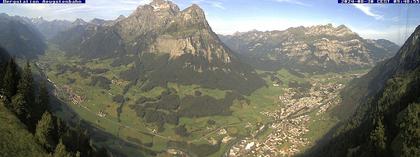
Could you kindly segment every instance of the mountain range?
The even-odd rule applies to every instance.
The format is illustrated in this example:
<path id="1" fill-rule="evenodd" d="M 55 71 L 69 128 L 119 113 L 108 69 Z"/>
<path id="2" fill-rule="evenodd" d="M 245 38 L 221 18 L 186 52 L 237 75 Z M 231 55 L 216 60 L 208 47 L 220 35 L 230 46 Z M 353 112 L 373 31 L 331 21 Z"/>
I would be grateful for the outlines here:
<path id="1" fill-rule="evenodd" d="M 79 19 L 72 22 L 63 20 L 48 21 L 41 18 L 30 18 L 0 14 L 0 46 L 5 48 L 0 50 L 0 76 L 4 75 L 7 60 L 11 55 L 21 59 L 35 59 L 37 68 L 55 88 L 54 94 L 71 99 L 68 108 L 74 107 L 91 120 L 92 128 L 97 127 L 101 130 L 116 133 L 118 137 L 142 147 L 129 146 L 150 154 L 155 154 L 172 147 L 181 151 L 185 149 L 202 157 L 223 151 L 221 147 L 228 147 L 229 143 L 222 144 L 227 136 L 240 139 L 240 135 L 251 133 L 246 129 L 263 130 L 266 119 L 257 116 L 264 113 L 260 108 L 278 107 L 278 94 L 295 86 L 298 91 L 292 98 L 302 93 L 313 90 L 307 76 L 312 76 L 329 81 L 330 75 L 311 75 L 320 73 L 349 72 L 354 70 L 372 68 L 369 73 L 348 83 L 341 93 L 341 104 L 332 109 L 331 114 L 343 120 L 319 144 L 304 155 L 313 156 L 418 156 L 419 134 L 418 130 L 420 78 L 420 26 L 401 48 L 393 42 L 383 39 L 376 40 L 364 39 L 344 25 L 334 26 L 330 24 L 307 27 L 296 27 L 281 31 L 253 31 L 228 35 L 217 35 L 212 29 L 207 21 L 204 11 L 196 4 L 182 10 L 174 3 L 164 0 L 153 0 L 150 4 L 142 5 L 127 17 L 121 16 L 114 20 L 94 19 L 90 21 Z M 227 135 L 220 139 L 210 139 L 212 134 Z M 109 144 L 105 136 L 96 140 Z M 256 125 L 242 130 L 242 122 L 247 126 Z M 117 142 L 111 141 L 119 147 L 108 147 L 117 149 L 122 147 Z M 1 112 L 12 114 L 0 107 Z M 23 129 L 25 136 L 32 136 Z M 199 144 L 190 142 L 199 139 Z M 126 131 L 134 128 L 136 132 Z M 28 138 L 29 144 L 34 139 Z"/>
<path id="2" fill-rule="evenodd" d="M 220 35 L 221 40 L 230 48 L 234 51 L 240 54 L 253 65 L 258 68 L 269 70 L 277 69 L 281 67 L 287 67 L 301 71 L 308 72 L 341 72 L 359 68 L 365 68 L 372 67 L 377 63 L 393 56 L 398 51 L 399 46 L 387 40 L 382 39 L 378 40 L 370 40 L 364 39 L 344 25 L 334 27 L 332 24 L 307 27 L 298 27 L 292 28 L 282 31 L 253 31 L 241 33 L 236 33 L 232 35 Z"/>
<path id="3" fill-rule="evenodd" d="M 143 89 L 150 89 L 156 86 L 165 86 L 166 82 L 175 82 L 183 84 L 198 84 L 208 88 L 214 88 L 238 91 L 242 93 L 247 94 L 263 85 L 263 81 L 258 77 L 253 69 L 239 60 L 237 56 L 219 40 L 218 36 L 213 32 L 206 19 L 203 10 L 196 5 L 187 8 L 181 11 L 178 6 L 169 1 L 160 0 L 156 0 L 148 5 L 144 5 L 137 8 L 130 16 L 121 19 L 111 25 L 97 25 L 93 24 L 79 25 L 61 33 L 51 40 L 69 55 L 78 56 L 85 60 L 98 59 L 108 59 L 113 58 L 113 66 L 119 66 L 131 64 L 136 64 L 133 68 L 126 72 L 134 76 L 124 76 L 125 79 L 131 81 L 148 81 Z"/>
<path id="4" fill-rule="evenodd" d="M 215 64 L 222 65 L 232 59 L 232 66 L 239 62 L 251 65 L 255 68 L 263 70 L 275 70 L 284 67 L 298 71 L 323 73 L 328 72 L 340 72 L 363 68 L 370 68 L 378 63 L 391 57 L 401 48 L 393 42 L 383 39 L 374 40 L 364 39 L 344 25 L 335 27 L 331 24 L 306 27 L 300 27 L 290 28 L 283 31 L 253 31 L 237 33 L 230 35 L 215 35 L 208 24 L 202 9 L 195 5 L 181 11 L 178 6 L 169 1 L 157 0 L 148 5 L 140 6 L 128 17 L 121 16 L 114 20 L 105 20 L 96 18 L 88 22 L 78 18 L 72 22 L 64 20 L 47 21 L 42 18 L 29 18 L 2 14 L 3 22 L 14 20 L 21 27 L 8 25 L 8 30 L 28 26 L 28 30 L 19 29 L 15 31 L 23 31 L 16 34 L 22 34 L 26 32 L 26 38 L 17 39 L 21 44 L 24 40 L 37 41 L 30 44 L 22 44 L 23 48 L 12 44 L 8 44 L 5 37 L 3 42 L 4 48 L 18 51 L 10 51 L 13 55 L 23 53 L 22 49 L 27 50 L 25 46 L 31 47 L 39 55 L 45 48 L 45 41 L 48 40 L 56 44 L 69 54 L 77 55 L 87 59 L 105 58 L 119 58 L 115 61 L 125 64 L 132 63 L 134 59 L 129 55 L 148 54 L 161 56 L 166 54 L 170 58 L 184 58 L 188 54 L 201 57 L 213 65 L 191 65 L 196 72 L 203 69 L 216 68 Z M 225 70 L 232 67 L 223 67 Z M 8 31 L 9 34 L 14 31 Z"/>
<path id="5" fill-rule="evenodd" d="M 414 32 L 394 57 L 381 63 L 373 68 L 369 73 L 364 76 L 349 83 L 348 87 L 342 91 L 343 104 L 336 107 L 336 114 L 342 117 L 346 112 L 351 114 L 334 130 L 330 132 L 331 139 L 315 147 L 312 152 L 308 153 L 308 156 L 419 156 L 420 154 L 418 147 L 420 139 L 419 125 L 420 107 L 420 48 L 420 25 Z"/>
<path id="6" fill-rule="evenodd" d="M 38 55 L 43 54 L 45 49 L 46 49 L 46 45 L 45 40 L 40 32 L 29 23 L 21 18 L 13 17 L 6 14 L 0 14 L 0 45 L 4 48 L 14 56 L 22 58 L 30 58 L 28 59 L 34 58 Z"/>

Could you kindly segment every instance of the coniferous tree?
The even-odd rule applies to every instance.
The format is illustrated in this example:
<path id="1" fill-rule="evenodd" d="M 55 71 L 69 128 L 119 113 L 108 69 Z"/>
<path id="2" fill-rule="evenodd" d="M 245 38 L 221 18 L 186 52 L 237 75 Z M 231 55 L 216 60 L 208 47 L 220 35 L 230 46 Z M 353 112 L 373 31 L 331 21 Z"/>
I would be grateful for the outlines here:
<path id="1" fill-rule="evenodd" d="M 73 142 L 76 142 L 77 146 L 76 150 L 79 150 L 83 156 L 89 156 L 91 154 L 92 146 L 91 148 L 90 137 L 89 138 L 88 134 L 87 130 L 81 128 L 80 124 L 79 124 L 74 131 L 75 135 L 75 138 Z"/>
<path id="2" fill-rule="evenodd" d="M 35 138 L 39 144 L 40 143 L 43 146 L 48 150 L 52 151 L 53 149 L 56 144 L 54 134 L 54 123 L 52 115 L 51 115 L 48 111 L 44 113 L 41 119 L 36 126 Z"/>
<path id="3" fill-rule="evenodd" d="M 63 139 L 63 135 L 64 137 L 65 135 L 70 128 L 68 127 L 66 122 L 61 119 L 62 118 L 57 117 L 56 120 L 56 128 L 57 136 L 61 138 L 62 139 Z M 64 142 L 65 144 L 65 141 Z"/>
<path id="4" fill-rule="evenodd" d="M 72 156 L 71 153 L 70 153 L 66 150 L 66 146 L 63 144 L 61 140 L 60 140 L 58 144 L 55 149 L 53 156 L 54 157 L 70 157 Z"/>
<path id="5" fill-rule="evenodd" d="M 0 63 L 0 93 L 1 95 L 5 94 L 3 92 L 3 83 L 4 75 L 6 70 L 6 66 L 7 64 Z"/>
<path id="6" fill-rule="evenodd" d="M 405 157 L 416 156 L 420 156 L 420 147 L 419 149 L 420 143 L 420 123 L 419 119 L 420 111 L 420 104 L 418 103 L 413 103 L 415 104 L 411 104 L 407 107 L 407 111 L 404 114 L 404 115 L 403 119 L 399 122 L 399 126 L 400 126 L 403 143 L 402 145 L 401 156 Z"/>
<path id="7" fill-rule="evenodd" d="M 45 111 L 48 111 L 49 101 L 49 97 L 47 87 L 45 82 L 40 83 L 39 92 L 37 99 L 36 100 L 36 104 L 34 108 L 34 116 L 33 120 L 36 122 L 40 120 L 42 115 Z"/>
<path id="8" fill-rule="evenodd" d="M 42 107 L 46 110 L 48 106 L 49 102 L 49 96 L 45 81 L 43 81 L 40 86 L 38 99 L 38 103 L 43 105 L 40 105 L 45 107 Z"/>
<path id="9" fill-rule="evenodd" d="M 371 133 L 370 135 L 370 139 L 371 143 L 374 148 L 375 152 L 373 152 L 377 155 L 379 155 L 383 154 L 386 149 L 386 138 L 385 129 L 381 119 L 376 119 L 375 121 L 376 125 L 374 129 Z"/>
<path id="10" fill-rule="evenodd" d="M 26 121 L 28 117 L 28 112 L 29 112 L 26 106 L 25 107 L 26 101 L 23 95 L 21 94 L 16 94 L 12 99 L 12 101 L 10 105 L 12 112 L 14 112 L 21 121 Z"/>
<path id="11" fill-rule="evenodd" d="M 12 97 L 16 94 L 17 90 L 17 86 L 20 78 L 20 73 L 19 75 L 18 67 L 13 58 L 10 58 L 10 59 L 7 64 L 6 68 L 2 82 L 3 82 L 3 86 L 4 94 L 6 97 L 6 99 L 10 101 Z"/>
<path id="12" fill-rule="evenodd" d="M 96 153 L 94 156 L 97 157 L 107 157 L 108 156 L 108 152 L 105 148 L 101 147 Z"/>
<path id="13" fill-rule="evenodd" d="M 25 99 L 27 104 L 26 104 L 29 110 L 32 111 L 35 100 L 34 91 L 34 85 L 33 78 L 29 61 L 26 64 L 26 65 L 22 74 L 22 77 L 19 82 L 18 87 L 18 93 L 22 94 L 23 95 Z"/>

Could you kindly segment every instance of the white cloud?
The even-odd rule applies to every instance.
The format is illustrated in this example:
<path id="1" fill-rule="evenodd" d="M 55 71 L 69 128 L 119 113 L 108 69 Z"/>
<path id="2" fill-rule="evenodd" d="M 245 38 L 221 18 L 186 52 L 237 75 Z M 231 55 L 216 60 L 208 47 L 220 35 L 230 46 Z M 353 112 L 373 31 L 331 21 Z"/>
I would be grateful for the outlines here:
<path id="1" fill-rule="evenodd" d="M 221 2 L 213 2 L 210 4 L 214 7 L 221 9 L 226 9 L 222 4 Z"/>
<path id="2" fill-rule="evenodd" d="M 285 3 L 294 4 L 304 6 L 311 6 L 307 3 L 305 3 L 299 0 L 274 0 L 278 2 Z"/>
<path id="3" fill-rule="evenodd" d="M 331 23 L 335 26 L 341 25 L 343 23 L 336 23 L 330 19 L 320 20 L 311 20 L 291 19 L 271 17 L 267 17 L 263 18 L 259 17 L 251 17 L 244 19 L 220 19 L 216 17 L 208 17 L 209 23 L 214 31 L 219 34 L 229 35 L 238 32 L 245 32 L 253 30 L 265 31 L 280 30 L 284 30 L 288 28 L 293 27 L 305 26 L 305 27 L 317 25 L 323 25 Z M 386 39 L 391 41 L 400 45 L 404 44 L 404 43 L 414 30 L 417 25 L 397 25 L 389 26 L 388 28 L 379 30 L 368 26 L 364 27 L 358 27 L 350 25 L 346 25 L 353 31 L 360 35 L 362 37 L 366 39 Z"/>
<path id="4" fill-rule="evenodd" d="M 192 0 L 192 3 L 201 4 L 207 4 L 211 6 L 216 8 L 223 9 L 223 10 L 226 9 L 221 1 L 213 0 Z"/>
<path id="5" fill-rule="evenodd" d="M 88 0 L 86 4 L 66 5 L 52 4 L 38 5 L 8 5 L 3 8 L 0 8 L 0 12 L 6 12 L 12 15 L 18 15 L 32 17 L 43 17 L 50 20 L 59 19 L 73 20 L 77 18 L 82 18 L 85 20 L 90 20 L 93 18 L 114 19 L 121 15 L 128 15 L 140 5 L 146 4 L 151 2 L 151 0 L 118 0 L 114 1 L 96 0 Z M 207 17 L 211 26 L 216 33 L 225 34 L 232 34 L 238 31 L 243 32 L 255 29 L 262 31 L 275 30 L 283 30 L 290 27 L 307 26 L 331 23 L 335 25 L 341 24 L 328 19 L 327 17 L 323 20 L 307 18 L 294 18 L 267 16 L 263 17 L 256 15 L 255 16 L 237 17 L 233 18 L 208 15 Z M 405 24 L 410 26 L 405 27 L 404 23 L 397 24 L 402 26 L 390 26 L 385 30 L 376 30 L 368 23 L 362 26 L 352 27 L 348 23 L 347 26 L 365 38 L 375 39 L 384 38 L 400 44 L 404 42 L 414 29 L 417 23 Z M 188 7 L 192 2 L 216 8 L 222 9 L 226 9 L 224 3 L 228 0 L 192 0 L 184 1 L 178 0 L 180 6 Z M 367 15 L 379 20 L 382 22 L 389 20 L 396 22 L 400 21 L 399 17 L 395 17 L 391 19 L 386 19 L 375 10 L 378 6 L 374 8 L 370 5 L 354 5 L 354 7 L 362 11 Z M 273 2 L 286 3 L 300 5 L 305 5 L 302 0 L 268 0 Z"/>
<path id="6" fill-rule="evenodd" d="M 374 18 L 377 20 L 383 20 L 384 18 L 384 16 L 373 12 L 371 6 L 363 4 L 353 4 L 353 6 L 361 11 L 365 14 Z"/>
<path id="7" fill-rule="evenodd" d="M 405 25 L 395 25 L 391 26 L 387 27 L 389 28 L 378 30 L 379 29 L 366 28 L 362 28 L 349 26 L 349 28 L 356 32 L 362 37 L 368 39 L 386 39 L 396 43 L 400 45 L 402 45 L 414 31 L 416 27 L 415 25 L 409 25 L 411 26 Z"/>
<path id="8" fill-rule="evenodd" d="M 29 10 L 33 10 L 40 11 L 47 10 L 49 9 L 51 4 L 24 4 L 26 5 L 21 5 L 21 7 Z M 14 5 L 20 5 L 18 4 L 11 4 Z"/>
<path id="9" fill-rule="evenodd" d="M 245 19 L 236 18 L 238 19 L 222 19 L 215 17 L 208 17 L 209 23 L 214 31 L 219 34 L 223 34 L 225 35 L 232 34 L 236 32 L 244 32 L 254 30 L 264 31 L 279 30 L 284 30 L 291 27 L 306 26 L 318 25 L 322 24 L 333 23 L 332 21 L 327 19 L 323 20 L 312 20 L 314 21 L 309 20 L 291 19 L 271 17 L 248 17 Z"/>
<path id="10" fill-rule="evenodd" d="M 84 4 L 70 4 L 72 5 L 64 4 L 31 4 L 23 5 L 17 4 L 8 6 L 9 8 L 22 15 L 30 17 L 37 17 L 41 16 L 45 18 L 50 20 L 55 19 L 60 19 L 73 20 L 76 18 L 82 18 L 86 20 L 89 20 L 93 18 L 115 19 L 118 16 L 122 14 L 124 15 L 128 15 L 140 5 L 143 5 L 151 2 L 151 0 L 121 0 L 115 1 L 93 0 L 89 0 Z"/>

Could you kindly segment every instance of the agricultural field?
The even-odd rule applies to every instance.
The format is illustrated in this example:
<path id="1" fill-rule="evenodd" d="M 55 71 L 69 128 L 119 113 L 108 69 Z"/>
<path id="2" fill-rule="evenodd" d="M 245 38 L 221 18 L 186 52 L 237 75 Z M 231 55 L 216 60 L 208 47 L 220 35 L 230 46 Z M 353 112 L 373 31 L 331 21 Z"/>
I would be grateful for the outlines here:
<path id="1" fill-rule="evenodd" d="M 54 94 L 64 101 L 79 117 L 104 131 L 142 148 L 160 155 L 169 154 L 180 154 L 185 153 L 191 156 L 220 156 L 229 152 L 230 147 L 245 137 L 255 136 L 262 140 L 266 138 L 276 130 L 272 128 L 268 128 L 261 132 L 261 126 L 266 126 L 273 123 L 273 117 L 265 113 L 271 112 L 286 107 L 284 102 L 280 101 L 279 96 L 284 95 L 288 89 L 299 89 L 306 90 L 311 88 L 311 79 L 322 80 L 326 82 L 345 83 L 352 74 L 334 74 L 314 75 L 304 74 L 284 69 L 275 72 L 263 71 L 256 71 L 266 82 L 265 86 L 256 90 L 249 95 L 238 95 L 229 90 L 225 90 L 205 88 L 198 85 L 187 85 L 168 82 L 165 88 L 158 86 L 146 91 L 142 90 L 143 83 L 139 81 L 132 82 L 121 79 L 120 74 L 132 68 L 132 64 L 112 66 L 112 60 L 96 60 L 88 61 L 69 56 L 51 44 L 45 55 L 40 58 L 36 64 L 47 77 L 50 82 L 54 87 Z M 309 115 L 314 117 L 308 126 L 310 131 L 304 136 L 314 142 L 334 125 L 337 121 L 326 115 L 315 115 L 313 110 Z M 102 141 L 98 143 L 123 152 L 136 154 L 136 150 L 127 150 L 131 148 L 121 148 L 112 141 Z M 214 104 L 216 107 L 207 107 Z M 323 125 L 318 125 L 321 121 Z"/>

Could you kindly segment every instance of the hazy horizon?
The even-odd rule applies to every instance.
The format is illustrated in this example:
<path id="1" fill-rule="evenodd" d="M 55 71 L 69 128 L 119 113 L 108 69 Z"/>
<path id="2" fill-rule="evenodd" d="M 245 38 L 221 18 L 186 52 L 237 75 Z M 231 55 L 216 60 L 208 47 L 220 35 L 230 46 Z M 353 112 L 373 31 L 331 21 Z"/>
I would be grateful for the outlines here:
<path id="1" fill-rule="evenodd" d="M 209 23 L 214 31 L 219 34 L 228 35 L 238 32 L 245 32 L 253 30 L 265 31 L 280 30 L 284 30 L 291 27 L 306 26 L 323 25 L 331 23 L 335 26 L 341 25 L 345 25 L 364 38 L 373 39 L 386 39 L 402 45 L 420 21 L 420 17 L 411 16 L 420 6 L 416 5 L 397 5 L 393 4 L 385 5 L 347 5 L 339 4 L 335 1 L 317 0 L 306 2 L 299 0 L 262 0 L 258 1 L 250 0 L 182 0 L 173 0 L 182 10 L 193 4 L 197 4 L 204 9 Z M 8 4 L 0 7 L 0 12 L 9 14 L 34 18 L 37 17 L 42 17 L 47 20 L 66 20 L 73 21 L 78 18 L 88 21 L 97 18 L 108 20 L 116 19 L 120 15 L 129 16 L 138 6 L 150 3 L 151 0 L 121 0 L 111 1 L 89 0 L 84 4 L 59 5 L 37 4 Z"/>

